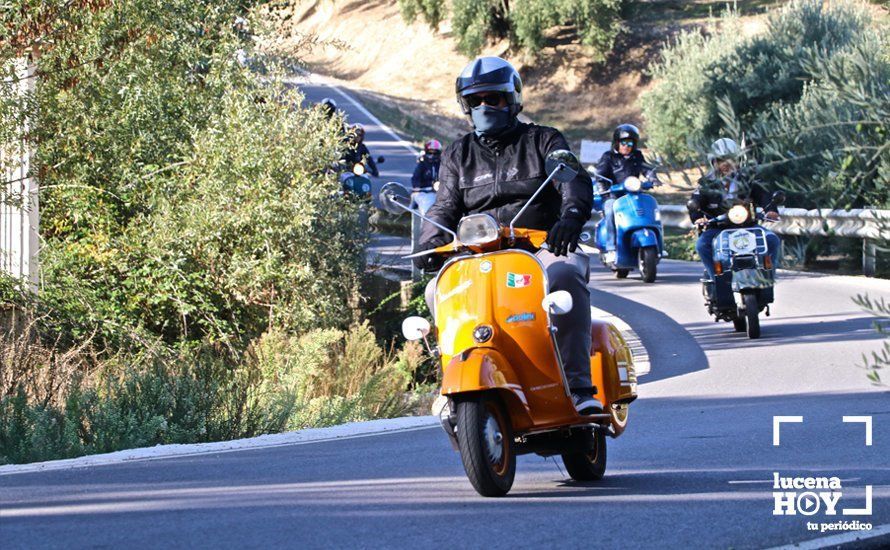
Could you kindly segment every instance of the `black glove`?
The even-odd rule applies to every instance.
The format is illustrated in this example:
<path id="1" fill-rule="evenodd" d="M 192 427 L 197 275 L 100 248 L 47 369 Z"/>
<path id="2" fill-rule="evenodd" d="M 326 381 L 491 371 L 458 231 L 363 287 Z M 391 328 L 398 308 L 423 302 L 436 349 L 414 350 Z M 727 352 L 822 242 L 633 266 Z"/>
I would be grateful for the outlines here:
<path id="1" fill-rule="evenodd" d="M 583 227 L 583 221 L 577 218 L 561 218 L 551 229 L 548 233 L 546 241 L 550 251 L 555 255 L 562 256 L 567 255 L 568 252 L 574 252 L 577 248 L 578 243 Z"/>
<path id="2" fill-rule="evenodd" d="M 417 269 L 427 272 L 438 271 L 444 265 L 445 259 L 443 256 L 436 254 L 431 254 L 423 256 L 416 257 L 412 260 Z M 434 237 L 428 241 L 419 245 L 415 252 L 434 249 L 449 242 L 445 237 Z"/>

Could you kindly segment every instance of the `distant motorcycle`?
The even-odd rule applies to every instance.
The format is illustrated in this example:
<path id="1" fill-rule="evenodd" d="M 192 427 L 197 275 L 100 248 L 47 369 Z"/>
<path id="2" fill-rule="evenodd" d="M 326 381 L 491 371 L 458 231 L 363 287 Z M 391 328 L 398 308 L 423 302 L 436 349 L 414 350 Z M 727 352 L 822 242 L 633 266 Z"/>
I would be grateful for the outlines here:
<path id="1" fill-rule="evenodd" d="M 750 225 L 753 220 L 761 221 L 766 220 L 763 212 L 749 202 L 731 207 L 727 213 L 709 220 L 703 225 L 699 225 L 697 229 L 699 236 L 705 229 L 726 227 L 713 239 L 715 280 L 710 279 L 706 270 L 702 280 L 705 303 L 709 313 L 718 321 L 732 321 L 736 332 L 746 332 L 750 339 L 759 338 L 761 334 L 759 312 L 766 310 L 766 316 L 770 315 L 769 306 L 774 300 L 775 268 L 768 253 L 766 232 L 763 228 Z M 785 200 L 784 192 L 776 191 L 768 208 L 783 204 Z M 691 200 L 688 206 L 693 210 L 698 210 L 700 206 Z"/>
<path id="2" fill-rule="evenodd" d="M 607 251 L 608 234 L 605 225 L 605 218 L 597 223 L 595 231 L 595 245 L 599 250 L 600 259 L 604 265 L 613 271 L 617 278 L 626 278 L 631 270 L 636 267 L 640 271 L 643 282 L 650 283 L 655 281 L 657 274 L 657 266 L 663 253 L 663 230 L 657 201 L 649 194 L 642 192 L 651 189 L 657 184 L 648 178 L 643 180 L 635 177 L 628 177 L 624 182 L 616 183 L 595 173 L 596 177 L 611 183 L 610 194 L 614 197 L 618 197 L 613 204 L 615 225 L 615 251 Z M 604 207 L 604 199 L 602 194 L 594 194 L 594 209 L 601 211 Z"/>
<path id="3" fill-rule="evenodd" d="M 341 191 L 344 195 L 356 197 L 361 200 L 370 202 L 372 195 L 372 186 L 370 177 L 367 172 L 367 168 L 363 162 L 358 162 L 351 165 L 353 166 L 347 166 L 344 161 L 338 163 L 339 179 L 341 186 Z M 385 161 L 384 157 L 377 157 L 377 163 L 379 164 Z"/>

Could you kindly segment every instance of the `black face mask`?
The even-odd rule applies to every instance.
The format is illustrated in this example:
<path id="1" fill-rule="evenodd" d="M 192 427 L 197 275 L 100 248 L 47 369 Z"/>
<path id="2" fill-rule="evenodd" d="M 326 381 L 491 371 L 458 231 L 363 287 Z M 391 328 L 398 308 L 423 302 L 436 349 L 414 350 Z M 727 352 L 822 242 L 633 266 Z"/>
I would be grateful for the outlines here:
<path id="1" fill-rule="evenodd" d="M 507 108 L 503 110 L 485 105 L 481 105 L 471 109 L 471 115 L 476 135 L 481 136 L 493 137 L 499 135 L 512 126 L 513 116 Z"/>
<path id="2" fill-rule="evenodd" d="M 425 160 L 432 163 L 435 162 L 440 162 L 441 158 L 441 154 L 439 153 L 426 153 L 424 156 Z"/>

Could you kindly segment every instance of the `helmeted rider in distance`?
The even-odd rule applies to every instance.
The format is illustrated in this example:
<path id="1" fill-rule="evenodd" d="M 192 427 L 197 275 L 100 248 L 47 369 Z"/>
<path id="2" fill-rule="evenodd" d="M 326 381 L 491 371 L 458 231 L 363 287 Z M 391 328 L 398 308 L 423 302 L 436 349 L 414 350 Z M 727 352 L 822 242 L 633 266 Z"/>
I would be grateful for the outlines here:
<path id="1" fill-rule="evenodd" d="M 647 178 L 657 185 L 661 185 L 654 172 L 654 167 L 646 161 L 643 154 L 638 147 L 640 140 L 640 130 L 632 124 L 621 124 L 614 129 L 612 138 L 611 149 L 603 154 L 597 163 L 596 170 L 598 175 L 608 179 L 597 178 L 599 192 L 603 199 L 603 213 L 605 221 L 604 229 L 606 236 L 606 252 L 613 252 L 616 248 L 614 214 L 614 203 L 618 196 L 612 196 L 610 189 L 612 183 L 618 184 L 622 183 L 629 177 Z"/>
<path id="2" fill-rule="evenodd" d="M 773 196 L 756 180 L 755 171 L 750 167 L 744 168 L 740 166 L 741 149 L 733 139 L 721 138 L 714 142 L 708 155 L 710 171 L 700 179 L 698 188 L 693 192 L 689 205 L 697 205 L 697 208 L 688 207 L 690 220 L 696 225 L 704 225 L 711 219 L 726 213 L 735 204 L 748 201 L 765 210 L 764 218 L 777 221 L 779 217 L 776 206 L 771 206 Z M 696 250 L 711 280 L 715 277 L 713 255 L 713 240 L 723 227 L 712 227 L 703 231 L 696 242 Z M 765 229 L 768 250 L 773 266 L 777 266 L 780 241 L 777 235 Z M 755 226 L 757 222 L 750 220 L 748 225 Z"/>
<path id="3" fill-rule="evenodd" d="M 451 144 L 443 152 L 439 175 L 440 184 L 435 203 L 426 215 L 444 226 L 454 230 L 462 216 L 486 212 L 507 226 L 546 178 L 545 159 L 551 151 L 570 148 L 558 129 L 520 122 L 517 117 L 522 109 L 522 82 L 519 74 L 511 64 L 499 57 L 480 57 L 468 64 L 456 79 L 456 97 L 464 113 L 468 117 L 474 130 Z M 557 343 L 576 408 L 585 415 L 601 412 L 601 406 L 595 398 L 590 375 L 591 324 L 589 288 L 589 258 L 576 248 L 584 223 L 589 219 L 592 203 L 592 185 L 589 175 L 581 171 L 571 182 L 548 185 L 517 222 L 517 226 L 547 231 L 548 249 L 539 250 L 537 256 L 544 266 L 550 285 L 549 291 L 565 290 L 571 294 L 575 305 L 569 314 L 553 318 L 557 329 Z M 431 224 L 424 224 L 417 251 L 448 244 L 452 238 Z M 426 271 L 439 270 L 444 260 L 434 254 L 415 259 L 416 266 Z M 433 305 L 435 289 L 434 280 L 426 287 L 427 304 Z"/>
<path id="4" fill-rule="evenodd" d="M 374 159 L 366 145 L 364 144 L 365 130 L 363 125 L 356 123 L 351 127 L 348 142 L 347 148 L 342 159 L 349 169 L 357 163 L 362 163 L 367 169 L 370 174 L 375 177 L 379 177 L 379 171 Z"/>
<path id="5" fill-rule="evenodd" d="M 413 173 L 411 182 L 413 189 L 430 189 L 439 178 L 439 173 L 441 162 L 442 149 L 442 143 L 435 139 L 432 139 L 424 143 L 424 153 L 419 157 L 418 162 Z"/>

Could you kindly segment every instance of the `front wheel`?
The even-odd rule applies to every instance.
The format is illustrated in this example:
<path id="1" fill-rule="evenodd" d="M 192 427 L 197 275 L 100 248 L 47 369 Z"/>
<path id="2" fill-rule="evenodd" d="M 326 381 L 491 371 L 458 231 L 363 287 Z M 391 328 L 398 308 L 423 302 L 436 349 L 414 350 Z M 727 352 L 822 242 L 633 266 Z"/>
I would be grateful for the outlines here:
<path id="1" fill-rule="evenodd" d="M 756 293 L 748 293 L 744 294 L 745 316 L 747 323 L 747 334 L 750 339 L 756 339 L 760 337 L 759 306 Z"/>
<path id="2" fill-rule="evenodd" d="M 746 332 L 747 328 L 747 324 L 745 316 L 737 314 L 732 320 L 735 332 Z"/>
<path id="3" fill-rule="evenodd" d="M 457 433 L 458 445 L 463 465 L 469 480 L 478 493 L 483 496 L 493 497 L 506 495 L 514 481 L 516 459 L 512 446 L 512 432 L 509 420 L 499 402 L 491 396 L 483 396 L 479 398 L 458 402 L 457 407 Z"/>
<path id="4" fill-rule="evenodd" d="M 644 247 L 639 250 L 638 259 L 639 268 L 642 278 L 645 283 L 654 283 L 657 274 L 658 254 L 656 247 Z"/>
<path id="5" fill-rule="evenodd" d="M 593 481 L 602 479 L 606 469 L 607 456 L 606 453 L 606 441 L 605 430 L 601 429 L 596 429 L 589 437 L 593 437 L 593 449 L 588 452 L 571 452 L 562 454 L 562 458 L 568 472 L 572 479 L 579 481 Z"/>

